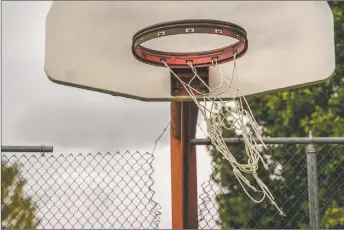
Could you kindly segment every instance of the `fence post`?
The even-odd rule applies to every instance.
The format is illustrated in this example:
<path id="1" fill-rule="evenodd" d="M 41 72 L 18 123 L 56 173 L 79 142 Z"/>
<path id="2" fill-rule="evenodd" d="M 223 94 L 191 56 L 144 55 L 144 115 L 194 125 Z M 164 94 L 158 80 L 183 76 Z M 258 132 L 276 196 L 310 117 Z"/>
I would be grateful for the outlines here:
<path id="1" fill-rule="evenodd" d="M 312 143 L 306 146 L 307 162 L 308 187 L 309 202 L 309 206 L 310 228 L 312 229 L 320 229 L 319 212 L 318 187 L 318 182 L 317 161 L 317 152 L 315 147 Z M 312 134 L 310 131 L 310 137 L 312 140 Z"/>

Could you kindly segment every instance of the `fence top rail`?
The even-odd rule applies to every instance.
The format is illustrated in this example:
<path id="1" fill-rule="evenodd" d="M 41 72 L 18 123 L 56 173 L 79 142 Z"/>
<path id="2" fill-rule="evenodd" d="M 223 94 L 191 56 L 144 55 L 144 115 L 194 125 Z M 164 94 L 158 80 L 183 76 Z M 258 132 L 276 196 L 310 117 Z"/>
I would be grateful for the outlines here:
<path id="1" fill-rule="evenodd" d="M 266 144 L 344 144 L 344 137 L 270 137 L 266 138 L 262 138 L 262 141 Z M 211 145 L 211 143 L 210 139 L 191 139 L 189 144 L 196 145 Z M 244 139 L 242 138 L 224 138 L 225 143 L 228 144 L 237 144 L 244 143 Z M 260 139 L 255 138 L 254 139 L 257 143 L 261 143 Z"/>
<path id="2" fill-rule="evenodd" d="M 53 146 L 47 146 L 43 145 L 41 146 L 1 146 L 1 152 L 23 152 L 40 153 L 44 153 L 53 152 Z"/>

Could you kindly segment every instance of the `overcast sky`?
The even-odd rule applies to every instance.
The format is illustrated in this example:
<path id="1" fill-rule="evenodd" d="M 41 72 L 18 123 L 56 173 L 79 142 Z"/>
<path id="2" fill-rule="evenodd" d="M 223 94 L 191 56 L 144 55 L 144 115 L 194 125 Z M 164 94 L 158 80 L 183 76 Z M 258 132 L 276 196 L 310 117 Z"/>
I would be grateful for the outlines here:
<path id="1" fill-rule="evenodd" d="M 45 17 L 52 2 L 37 2 L 4 2 L 2 13 L 2 131 L 2 145 L 54 145 L 54 153 L 81 152 L 89 152 L 126 150 L 151 151 L 155 140 L 169 121 L 169 103 L 155 103 L 142 102 L 59 85 L 48 80 L 44 72 L 44 49 Z M 170 173 L 169 133 L 167 132 L 159 143 L 156 152 L 155 173 L 154 177 L 157 202 L 162 206 L 162 212 L 160 228 L 171 228 Z M 200 183 L 207 180 L 210 172 L 210 159 L 204 147 L 198 147 L 199 189 Z"/>

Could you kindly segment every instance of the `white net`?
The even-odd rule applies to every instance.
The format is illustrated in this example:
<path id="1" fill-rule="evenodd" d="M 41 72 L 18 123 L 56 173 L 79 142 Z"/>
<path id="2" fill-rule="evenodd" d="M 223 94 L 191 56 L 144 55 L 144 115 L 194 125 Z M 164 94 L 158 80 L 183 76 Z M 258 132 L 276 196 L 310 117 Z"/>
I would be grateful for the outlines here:
<path id="1" fill-rule="evenodd" d="M 229 80 L 223 75 L 215 59 L 213 62 L 213 66 L 218 72 L 222 82 L 217 86 L 211 89 L 199 76 L 196 69 L 191 62 L 188 63 L 194 75 L 188 83 L 184 82 L 168 65 L 164 60 L 163 63 L 169 70 L 180 82 L 198 107 L 200 112 L 205 119 L 208 130 L 208 136 L 214 148 L 219 152 L 223 154 L 224 158 L 228 160 L 233 169 L 233 172 L 243 189 L 250 199 L 257 203 L 262 202 L 267 197 L 270 201 L 278 210 L 281 215 L 285 215 L 275 202 L 274 198 L 268 188 L 258 176 L 257 173 L 260 161 L 267 171 L 268 167 L 259 150 L 261 146 L 268 148 L 262 141 L 262 128 L 258 125 L 246 100 L 240 90 L 236 62 L 236 55 L 234 55 L 234 65 L 231 79 Z M 244 152 L 247 156 L 247 163 L 239 163 L 229 149 L 224 140 L 222 133 L 225 130 L 235 130 L 240 131 L 243 137 L 245 147 Z M 231 88 L 234 78 L 238 84 L 236 86 L 236 95 L 231 101 L 223 101 L 220 96 Z M 200 92 L 191 86 L 192 81 L 197 78 L 210 91 L 206 93 Z M 254 191 L 262 194 L 261 199 L 256 199 L 248 192 L 247 187 Z M 260 188 L 256 188 L 243 173 L 251 174 Z M 226 88 L 222 92 L 214 93 L 224 87 Z M 258 144 L 255 139 L 261 140 Z M 210 107 L 206 105 L 211 102 Z M 229 105 L 234 103 L 234 107 Z M 246 106 L 247 110 L 243 107 Z"/>

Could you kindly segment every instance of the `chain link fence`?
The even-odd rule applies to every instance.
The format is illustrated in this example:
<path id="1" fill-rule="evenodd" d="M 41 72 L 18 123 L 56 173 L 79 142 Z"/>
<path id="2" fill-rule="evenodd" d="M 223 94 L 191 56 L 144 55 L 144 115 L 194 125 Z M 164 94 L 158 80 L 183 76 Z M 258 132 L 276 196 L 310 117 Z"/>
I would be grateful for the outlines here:
<path id="1" fill-rule="evenodd" d="M 142 154 L 138 152 L 132 153 L 128 152 L 122 153 L 77 154 L 54 154 L 10 153 L 2 154 L 2 195 L 2 228 L 13 229 L 33 228 L 42 229 L 151 229 L 159 227 L 160 217 L 159 206 L 154 199 L 155 192 L 151 189 L 155 181 L 151 178 L 154 172 L 152 165 L 154 158 L 153 154 L 149 153 Z"/>
<path id="2" fill-rule="evenodd" d="M 274 195 L 276 202 L 287 216 L 281 216 L 274 206 L 265 200 L 261 203 L 255 203 L 248 198 L 238 183 L 228 164 L 218 152 L 212 151 L 213 160 L 212 164 L 213 172 L 209 181 L 202 184 L 202 191 L 200 195 L 199 214 L 199 227 L 205 229 L 253 228 L 258 229 L 307 229 L 311 228 L 344 229 L 344 144 L 305 145 L 295 144 L 272 145 L 271 151 L 265 152 L 264 158 L 269 162 L 269 171 L 260 170 L 258 174 Z M 243 146 L 238 145 L 233 147 L 233 152 L 239 156 Z M 250 192 L 258 200 L 260 194 Z"/>
<path id="3" fill-rule="evenodd" d="M 159 228 L 161 214 L 159 205 L 155 200 L 155 193 L 152 188 L 155 182 L 152 178 L 154 171 L 153 165 L 154 155 L 150 153 L 117 153 L 77 154 L 56 154 L 8 153 L 2 154 L 2 181 L 6 181 L 2 188 L 2 227 L 8 229 L 28 228 L 49 229 L 146 229 Z M 319 144 L 312 146 L 304 144 L 274 144 L 269 150 L 264 152 L 264 157 L 269 163 L 269 172 L 261 169 L 258 173 L 260 177 L 267 185 L 286 216 L 280 216 L 277 210 L 267 200 L 257 204 L 251 201 L 243 191 L 232 173 L 231 168 L 219 152 L 211 151 L 213 172 L 209 181 L 201 185 L 202 191 L 199 197 L 199 228 L 212 229 L 244 228 L 267 229 L 300 229 L 314 227 L 337 229 L 344 229 L 344 145 L 334 144 Z M 240 159 L 243 145 L 234 145 L 232 151 Z M 258 199 L 260 194 L 253 194 Z M 23 194 L 18 192 L 22 188 Z"/>

